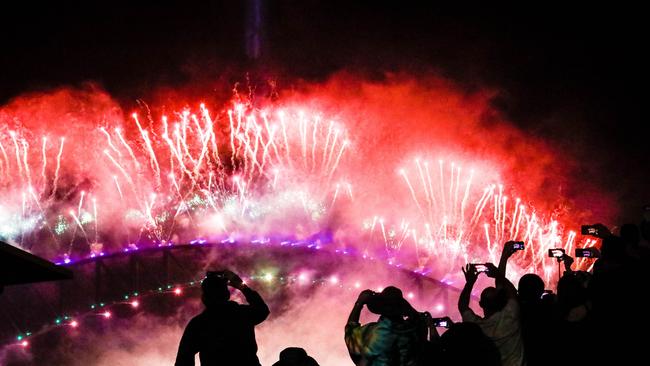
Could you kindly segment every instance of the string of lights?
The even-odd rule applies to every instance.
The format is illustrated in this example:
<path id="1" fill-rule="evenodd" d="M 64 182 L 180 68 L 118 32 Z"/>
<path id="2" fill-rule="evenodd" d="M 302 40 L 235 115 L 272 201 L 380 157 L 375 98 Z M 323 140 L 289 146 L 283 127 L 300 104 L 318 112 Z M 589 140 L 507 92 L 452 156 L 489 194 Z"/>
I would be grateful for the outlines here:
<path id="1" fill-rule="evenodd" d="M 85 319 L 92 316 L 102 318 L 108 321 L 114 317 L 114 311 L 110 311 L 118 306 L 128 306 L 135 310 L 139 310 L 145 298 L 152 296 L 170 295 L 180 297 L 185 295 L 188 289 L 200 286 L 202 278 L 187 282 L 170 284 L 146 291 L 125 293 L 119 298 L 109 302 L 102 302 L 89 305 L 87 311 L 75 314 L 64 314 L 56 317 L 47 325 L 36 332 L 27 331 L 16 336 L 16 345 L 25 348 L 30 346 L 30 338 L 47 333 L 56 328 L 67 327 L 74 329 L 81 327 Z M 365 288 L 370 288 L 378 292 L 382 291 L 383 287 L 376 285 L 370 285 L 363 283 L 359 280 L 346 279 L 337 274 L 325 276 L 313 276 L 307 270 L 302 272 L 280 275 L 269 272 L 262 272 L 243 277 L 244 283 L 255 284 L 255 286 L 271 286 L 275 285 L 288 286 L 296 285 L 301 287 L 314 286 L 330 286 L 349 291 L 360 291 Z M 444 305 L 440 303 L 434 306 L 434 310 L 438 313 L 442 313 L 445 309 Z M 415 291 L 407 291 L 405 295 L 410 301 L 416 298 Z"/>

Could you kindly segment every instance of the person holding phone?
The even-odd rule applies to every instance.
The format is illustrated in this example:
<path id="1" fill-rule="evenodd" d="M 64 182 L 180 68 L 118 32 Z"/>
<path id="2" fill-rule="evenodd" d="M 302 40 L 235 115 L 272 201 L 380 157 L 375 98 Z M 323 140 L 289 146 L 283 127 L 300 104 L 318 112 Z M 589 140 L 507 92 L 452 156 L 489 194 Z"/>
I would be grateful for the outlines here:
<path id="1" fill-rule="evenodd" d="M 517 296 L 517 291 L 513 284 L 505 277 L 505 269 L 508 258 L 517 251 L 512 244 L 507 243 L 504 247 L 498 269 L 493 263 L 485 263 L 488 269 L 485 273 L 490 277 L 495 279 L 495 287 L 486 287 L 481 294 L 479 304 L 483 310 L 484 316 L 478 316 L 470 307 L 470 296 L 479 274 L 471 264 L 462 269 L 466 279 L 466 283 L 459 297 L 458 308 L 464 322 L 477 323 L 485 335 L 493 341 L 499 350 L 503 366 L 520 366 L 525 365 L 523 340 L 521 335 L 520 312 Z"/>
<path id="2" fill-rule="evenodd" d="M 420 364 L 421 350 L 426 340 L 427 329 L 422 315 L 413 308 L 403 296 L 401 290 L 393 286 L 389 286 L 380 293 L 376 293 L 370 290 L 365 290 L 361 292 L 349 316 L 345 329 L 345 340 L 351 359 L 356 365 L 367 366 L 416 366 Z M 359 322 L 360 314 L 365 305 L 370 312 L 381 316 L 377 322 L 372 322 L 362 326 Z"/>
<path id="3" fill-rule="evenodd" d="M 195 366 L 195 356 L 198 352 L 202 366 L 214 365 L 261 366 L 258 358 L 254 327 L 264 321 L 268 316 L 270 312 L 268 307 L 260 295 L 246 285 L 238 275 L 229 270 L 215 272 L 208 272 L 201 285 L 202 291 L 202 301 L 205 306 L 205 310 L 190 321 L 185 330 L 180 342 L 175 365 L 180 366 Z M 229 286 L 242 292 L 249 305 L 243 305 L 230 300 Z"/>

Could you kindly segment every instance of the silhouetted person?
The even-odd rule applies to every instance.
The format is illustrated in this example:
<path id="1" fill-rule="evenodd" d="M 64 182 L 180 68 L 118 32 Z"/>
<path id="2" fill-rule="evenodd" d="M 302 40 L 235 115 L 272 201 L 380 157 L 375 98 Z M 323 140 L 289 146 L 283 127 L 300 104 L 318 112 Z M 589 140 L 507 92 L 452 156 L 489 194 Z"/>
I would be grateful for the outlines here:
<path id="1" fill-rule="evenodd" d="M 274 363 L 273 366 L 319 366 L 317 362 L 313 358 L 309 356 L 303 348 L 294 347 L 290 347 L 281 351 L 278 362 Z"/>
<path id="2" fill-rule="evenodd" d="M 639 265 L 647 267 L 650 262 L 650 249 L 646 246 L 641 246 L 641 233 L 638 226 L 634 224 L 624 224 L 620 230 L 620 236 L 626 247 L 626 254 L 634 260 L 639 261 Z"/>
<path id="3" fill-rule="evenodd" d="M 504 247 L 498 269 L 492 264 L 488 264 L 487 276 L 495 278 L 496 287 L 487 287 L 482 291 L 479 304 L 483 310 L 484 317 L 478 316 L 469 306 L 472 289 L 478 277 L 478 273 L 474 266 L 468 265 L 462 269 L 466 279 L 466 283 L 460 295 L 458 305 L 463 321 L 478 324 L 485 335 L 493 341 L 499 350 L 503 366 L 518 366 L 525 365 L 523 340 L 521 335 L 520 316 L 520 310 L 517 298 L 517 292 L 515 288 L 505 276 L 505 271 L 508 258 L 515 252 L 512 243 L 508 242 Z"/>
<path id="4" fill-rule="evenodd" d="M 380 293 L 376 293 L 370 290 L 364 290 L 359 296 L 349 316 L 345 331 L 345 341 L 350 355 L 355 365 L 372 366 L 415 366 L 419 364 L 420 351 L 423 344 L 426 330 L 422 317 L 403 297 L 401 290 L 390 285 Z M 361 326 L 359 322 L 360 314 L 365 304 L 370 312 L 380 315 L 379 321 Z"/>
<path id="5" fill-rule="evenodd" d="M 194 365 L 195 356 L 198 352 L 202 366 L 232 365 L 243 366 L 260 366 L 256 353 L 257 349 L 254 327 L 266 319 L 269 314 L 269 309 L 259 294 L 244 284 L 240 277 L 229 270 L 219 272 L 209 272 L 202 283 L 202 300 L 206 308 L 203 312 L 192 319 L 187 326 L 181 340 L 176 360 L 176 366 Z M 230 300 L 230 293 L 228 285 L 240 290 L 244 295 L 249 305 L 242 305 Z"/>
<path id="6" fill-rule="evenodd" d="M 484 334 L 479 325 L 472 323 L 465 322 L 461 323 L 454 323 L 449 328 L 441 337 L 440 341 L 443 349 L 442 364 L 452 366 L 461 365 L 500 366 L 502 365 L 499 351 L 495 344 Z M 435 365 L 440 363 L 431 362 L 426 365 Z"/>
<path id="7" fill-rule="evenodd" d="M 546 350 L 556 350 L 553 356 L 562 360 L 563 364 L 571 365 L 582 364 L 595 364 L 598 358 L 593 342 L 599 337 L 616 337 L 616 334 L 601 334 L 602 330 L 610 329 L 608 324 L 594 324 L 591 313 L 591 306 L 588 298 L 588 294 L 583 282 L 578 276 L 579 272 L 566 272 L 558 282 L 556 317 L 554 336 L 553 341 L 561 347 L 550 347 Z"/>
<path id="8" fill-rule="evenodd" d="M 639 228 L 640 233 L 641 237 L 641 244 L 646 248 L 650 248 L 650 205 L 646 205 L 643 209 L 643 216 Z"/>
<path id="9" fill-rule="evenodd" d="M 441 342 L 441 338 L 438 332 L 436 323 L 429 312 L 425 312 L 421 314 L 426 327 L 424 336 L 425 340 L 422 347 L 421 354 L 421 365 L 432 365 L 441 364 L 443 357 L 443 351 Z M 450 326 L 453 322 L 449 317 L 445 317 L 445 319 Z"/>
<path id="10" fill-rule="evenodd" d="M 609 337 L 604 337 L 597 339 L 596 347 L 617 350 L 617 356 L 612 358 L 612 361 L 621 362 L 633 362 L 634 358 L 647 347 L 638 335 L 647 332 L 648 322 L 645 316 L 634 315 L 634 310 L 644 303 L 648 287 L 648 276 L 647 269 L 643 268 L 640 260 L 628 255 L 625 241 L 619 237 L 609 234 L 602 239 L 601 257 L 595 262 L 592 279 L 589 285 L 589 292 L 593 307 L 592 313 L 594 325 L 607 325 L 607 333 L 613 335 Z"/>
<path id="11" fill-rule="evenodd" d="M 548 295 L 544 296 L 545 294 L 544 290 L 545 286 L 544 281 L 538 275 L 530 273 L 521 277 L 518 284 L 518 296 L 521 314 L 521 329 L 524 346 L 525 356 L 528 366 L 543 365 L 550 365 L 554 360 L 554 355 L 548 351 L 553 339 L 552 337 L 553 333 L 552 323 L 553 319 L 553 302 L 548 301 Z"/>

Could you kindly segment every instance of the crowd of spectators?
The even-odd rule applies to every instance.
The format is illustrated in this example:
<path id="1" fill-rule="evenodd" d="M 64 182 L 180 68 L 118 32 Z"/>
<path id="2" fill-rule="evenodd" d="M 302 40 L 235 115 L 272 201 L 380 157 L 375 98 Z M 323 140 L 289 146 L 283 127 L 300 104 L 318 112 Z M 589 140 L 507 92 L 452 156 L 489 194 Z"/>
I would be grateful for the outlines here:
<path id="1" fill-rule="evenodd" d="M 457 323 L 449 317 L 434 318 L 427 312 L 418 312 L 404 297 L 399 288 L 390 285 L 379 293 L 368 290 L 361 291 L 350 313 L 344 332 L 344 338 L 352 363 L 362 366 L 479 365 L 483 366 L 590 365 L 612 364 L 621 365 L 645 364 L 645 332 L 649 324 L 644 312 L 650 254 L 650 217 L 645 217 L 640 226 L 629 224 L 622 225 L 616 236 L 602 224 L 590 225 L 588 234 L 601 238 L 600 250 L 592 248 L 587 251 L 594 262 L 591 271 L 573 270 L 575 258 L 561 250 L 548 253 L 561 265 L 561 274 L 554 291 L 548 289 L 542 278 L 532 273 L 522 275 L 515 286 L 507 277 L 508 260 L 517 254 L 525 243 L 509 241 L 504 244 L 498 266 L 491 263 L 467 264 L 462 270 L 466 281 L 459 297 Z M 199 353 L 203 365 L 245 365 L 259 366 L 254 328 L 268 316 L 269 310 L 259 294 L 246 286 L 237 275 L 229 271 L 209 273 L 202 286 L 206 310 L 190 322 L 181 341 L 176 365 L 194 365 L 194 354 Z M 317 362 L 301 348 L 292 347 L 283 350 L 274 366 L 318 366 Z M 483 275 L 494 279 L 494 286 L 483 288 L 478 302 L 482 315 L 470 307 L 471 296 L 478 278 Z M 247 299 L 248 306 L 229 301 L 228 285 L 239 289 Z M 376 321 L 361 325 L 359 319 L 364 308 L 379 316 Z"/>

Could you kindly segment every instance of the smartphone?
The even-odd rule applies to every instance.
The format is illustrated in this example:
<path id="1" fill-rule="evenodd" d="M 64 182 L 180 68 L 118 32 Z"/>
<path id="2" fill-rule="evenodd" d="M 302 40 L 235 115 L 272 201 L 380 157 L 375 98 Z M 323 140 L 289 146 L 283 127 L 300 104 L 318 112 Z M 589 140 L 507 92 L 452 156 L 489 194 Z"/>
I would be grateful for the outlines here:
<path id="1" fill-rule="evenodd" d="M 599 234 L 598 229 L 592 225 L 582 225 L 581 228 L 581 234 L 583 235 L 598 236 Z"/>
<path id="2" fill-rule="evenodd" d="M 478 264 L 473 264 L 471 265 L 475 270 L 478 273 L 486 272 L 486 274 L 489 270 L 489 268 L 486 264 L 482 264 L 476 263 Z"/>
<path id="3" fill-rule="evenodd" d="M 548 256 L 554 258 L 561 258 L 565 254 L 565 250 L 561 248 L 555 248 L 553 249 L 549 249 L 548 252 Z"/>
<path id="4" fill-rule="evenodd" d="M 206 277 L 209 278 L 225 278 L 225 276 L 224 271 L 207 271 L 206 273 Z"/>
<path id="5" fill-rule="evenodd" d="M 450 325 L 448 319 L 446 318 L 432 318 L 432 324 L 436 327 L 440 327 L 449 328 Z"/>
<path id="6" fill-rule="evenodd" d="M 525 243 L 522 241 L 517 241 L 513 242 L 513 249 L 516 250 L 524 250 L 525 248 Z"/>
<path id="7" fill-rule="evenodd" d="M 577 257 L 590 258 L 598 258 L 599 256 L 597 252 L 592 249 L 594 248 L 576 248 L 575 251 L 575 256 Z"/>

